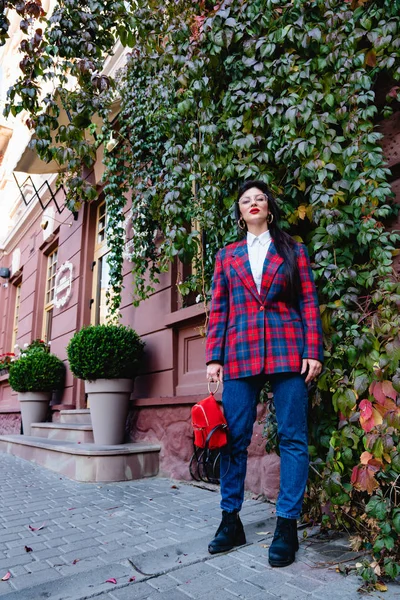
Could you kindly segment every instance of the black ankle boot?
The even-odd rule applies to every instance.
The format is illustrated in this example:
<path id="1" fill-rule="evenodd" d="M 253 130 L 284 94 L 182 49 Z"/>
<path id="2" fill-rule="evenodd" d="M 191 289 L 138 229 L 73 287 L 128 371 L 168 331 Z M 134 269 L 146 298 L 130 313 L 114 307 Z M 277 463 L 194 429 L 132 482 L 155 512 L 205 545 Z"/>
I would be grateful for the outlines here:
<path id="1" fill-rule="evenodd" d="M 238 512 L 228 513 L 226 511 L 222 511 L 222 520 L 216 532 L 215 537 L 210 543 L 208 547 L 209 553 L 213 554 L 230 550 L 234 547 L 242 545 L 246 543 L 245 533 Z"/>
<path id="2" fill-rule="evenodd" d="M 295 559 L 295 553 L 299 548 L 297 533 L 297 524 L 296 519 L 289 519 L 278 517 L 277 520 L 277 524 L 272 543 L 269 549 L 269 562 L 272 567 L 282 567 L 290 565 Z"/>

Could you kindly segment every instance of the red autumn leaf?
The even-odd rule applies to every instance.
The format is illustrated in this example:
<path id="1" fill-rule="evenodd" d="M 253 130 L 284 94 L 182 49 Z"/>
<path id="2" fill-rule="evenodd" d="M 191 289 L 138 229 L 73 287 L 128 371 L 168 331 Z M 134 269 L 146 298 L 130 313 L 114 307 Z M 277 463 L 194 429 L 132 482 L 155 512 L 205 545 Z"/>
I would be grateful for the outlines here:
<path id="1" fill-rule="evenodd" d="M 369 388 L 370 394 L 374 396 L 378 403 L 384 405 L 387 398 L 390 398 L 395 401 L 397 397 L 397 394 L 391 382 L 387 380 L 381 382 L 377 381 L 372 382 Z"/>
<path id="2" fill-rule="evenodd" d="M 29 524 L 29 529 L 32 531 L 38 531 L 44 528 L 45 524 L 44 522 L 42 525 L 38 527 L 34 527 L 30 525 Z"/>
<path id="3" fill-rule="evenodd" d="M 390 398 L 395 401 L 397 397 L 397 393 L 394 388 L 391 382 L 391 381 L 386 380 L 382 382 L 382 389 L 385 396 Z"/>
<path id="4" fill-rule="evenodd" d="M 352 472 L 351 483 L 355 489 L 363 491 L 367 491 L 370 495 L 379 487 L 379 483 L 377 481 L 374 476 L 375 470 L 368 465 L 360 465 L 354 467 Z"/>
<path id="5" fill-rule="evenodd" d="M 399 92 L 400 88 L 399 86 L 396 86 L 392 87 L 388 94 L 389 97 L 393 98 L 397 98 L 398 90 Z"/>
<path id="6" fill-rule="evenodd" d="M 382 465 L 381 461 L 373 457 L 374 456 L 370 453 L 366 451 L 362 453 L 360 458 L 361 464 L 354 467 L 352 471 L 351 482 L 354 488 L 361 491 L 366 491 L 371 495 L 375 489 L 379 488 L 379 484 L 375 478 L 375 473 L 379 471 Z"/>
<path id="7" fill-rule="evenodd" d="M 7 572 L 6 575 L 4 575 L 1 579 L 1 581 L 6 581 L 11 577 L 11 573 L 9 572 Z"/>
<path id="8" fill-rule="evenodd" d="M 132 582 L 136 580 L 136 577 L 134 576 L 130 578 L 129 581 L 130 582 Z"/>
<path id="9" fill-rule="evenodd" d="M 25 545 L 25 551 L 28 552 L 32 552 L 32 548 Z"/>
<path id="10" fill-rule="evenodd" d="M 114 578 L 110 578 L 105 581 L 109 583 L 117 584 L 117 580 Z"/>
<path id="11" fill-rule="evenodd" d="M 361 464 L 366 465 L 368 464 L 371 459 L 373 459 L 373 455 L 367 451 L 366 451 L 361 454 L 360 459 Z"/>
<path id="12" fill-rule="evenodd" d="M 370 419 L 371 418 L 373 414 L 372 409 L 372 404 L 370 401 L 366 400 L 362 400 L 359 405 L 360 413 L 361 416 L 366 420 Z"/>
<path id="13" fill-rule="evenodd" d="M 397 406 L 394 401 L 387 397 L 386 397 L 384 402 L 376 405 L 376 409 L 382 416 L 383 417 L 389 412 L 399 412 L 400 410 Z"/>
<path id="14" fill-rule="evenodd" d="M 373 428 L 375 426 L 382 423 L 382 417 L 379 413 L 374 407 L 370 401 L 366 400 L 362 400 L 359 405 L 360 415 L 360 422 L 361 426 L 365 432 L 369 433 Z"/>
<path id="15" fill-rule="evenodd" d="M 80 559 L 74 559 L 72 562 L 73 566 L 74 565 L 78 563 Z"/>
<path id="16" fill-rule="evenodd" d="M 375 399 L 380 403 L 384 403 L 386 397 L 383 391 L 382 382 L 374 381 L 370 385 L 369 389 L 369 393 L 374 396 Z"/>

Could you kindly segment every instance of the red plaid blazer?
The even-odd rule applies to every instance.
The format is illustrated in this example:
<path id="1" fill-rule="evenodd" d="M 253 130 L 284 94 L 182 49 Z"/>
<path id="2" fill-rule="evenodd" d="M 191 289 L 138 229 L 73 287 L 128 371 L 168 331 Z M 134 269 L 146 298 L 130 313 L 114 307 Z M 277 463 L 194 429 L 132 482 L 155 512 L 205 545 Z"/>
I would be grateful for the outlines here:
<path id="1" fill-rule="evenodd" d="M 222 248 L 217 254 L 212 289 L 212 298 L 206 344 L 206 363 L 216 361 L 224 365 L 224 380 L 251 376 L 264 372 L 268 374 L 282 372 L 300 372 L 303 357 L 323 361 L 322 328 L 317 295 L 307 251 L 304 245 L 296 243 L 295 248 L 300 276 L 301 286 L 297 308 L 287 304 L 282 298 L 285 282 L 283 259 L 278 254 L 272 241 L 264 263 L 261 292 L 258 293 L 251 271 L 248 255 L 247 240 L 245 239 Z"/>

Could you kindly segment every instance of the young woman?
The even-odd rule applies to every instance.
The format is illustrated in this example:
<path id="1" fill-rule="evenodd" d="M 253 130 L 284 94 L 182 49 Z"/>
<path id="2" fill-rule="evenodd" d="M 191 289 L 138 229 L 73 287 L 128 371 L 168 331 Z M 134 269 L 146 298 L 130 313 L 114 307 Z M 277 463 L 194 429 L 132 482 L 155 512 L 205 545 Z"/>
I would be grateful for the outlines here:
<path id="1" fill-rule="evenodd" d="M 209 381 L 224 381 L 222 401 L 231 436 L 231 454 L 221 456 L 221 497 L 222 521 L 208 549 L 211 554 L 229 550 L 246 542 L 243 528 L 239 515 L 243 502 L 247 460 L 247 449 L 250 444 L 259 394 L 267 379 L 271 382 L 277 419 L 281 461 L 279 495 L 276 508 L 277 524 L 273 540 L 269 550 L 269 561 L 272 566 L 286 566 L 293 562 L 298 548 L 297 521 L 300 515 L 308 473 L 307 407 L 308 401 L 307 384 L 321 373 L 323 359 L 322 330 L 317 296 L 308 256 L 304 245 L 297 243 L 278 226 L 279 215 L 277 205 L 267 186 L 261 181 L 248 181 L 240 188 L 236 208 L 238 227 L 246 233 L 245 238 L 222 249 L 217 253 L 212 292 L 212 299 L 206 346 L 207 377 Z"/>

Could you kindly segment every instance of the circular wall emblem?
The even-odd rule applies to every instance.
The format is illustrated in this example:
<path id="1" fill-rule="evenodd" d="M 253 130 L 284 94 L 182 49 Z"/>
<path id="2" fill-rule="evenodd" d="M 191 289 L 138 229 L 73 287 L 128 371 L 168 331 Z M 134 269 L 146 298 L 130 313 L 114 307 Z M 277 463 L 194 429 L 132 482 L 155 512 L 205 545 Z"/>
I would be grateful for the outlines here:
<path id="1" fill-rule="evenodd" d="M 73 266 L 71 262 L 64 262 L 57 271 L 55 279 L 54 296 L 54 304 L 56 308 L 60 308 L 66 305 L 70 298 L 72 294 L 72 286 L 73 270 Z"/>

